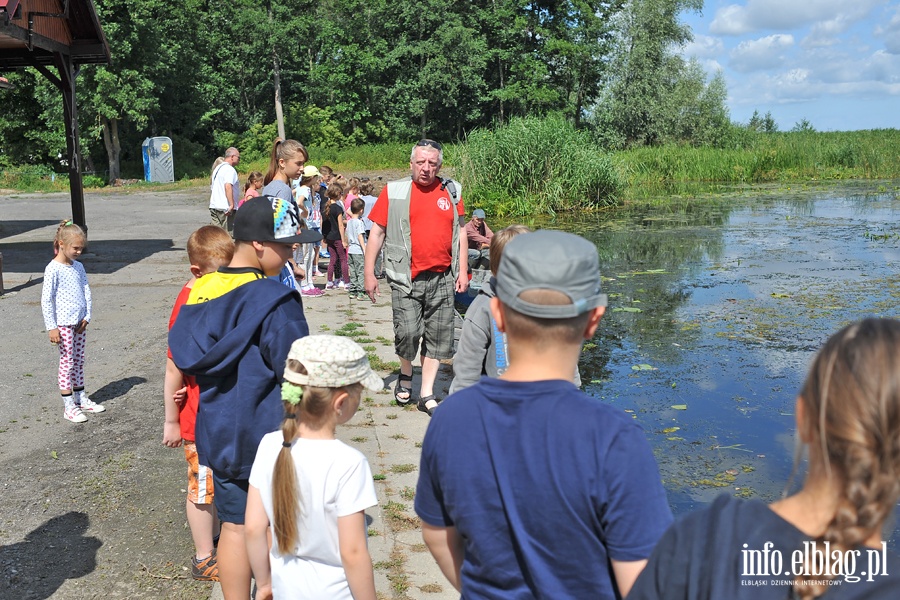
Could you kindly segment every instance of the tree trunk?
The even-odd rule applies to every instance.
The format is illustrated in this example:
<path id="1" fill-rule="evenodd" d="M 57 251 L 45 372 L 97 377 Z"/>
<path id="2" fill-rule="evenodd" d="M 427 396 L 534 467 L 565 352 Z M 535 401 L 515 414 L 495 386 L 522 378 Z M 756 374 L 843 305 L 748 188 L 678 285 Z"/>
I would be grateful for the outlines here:
<path id="1" fill-rule="evenodd" d="M 105 117 L 101 117 L 103 138 L 108 157 L 109 170 L 108 183 L 113 184 L 115 180 L 120 178 L 120 154 L 121 150 L 118 129 L 118 119 L 109 119 Z"/>
<path id="2" fill-rule="evenodd" d="M 286 139 L 280 79 L 280 62 L 276 46 L 274 43 L 272 47 L 273 69 L 273 75 L 274 95 L 276 119 L 278 135 L 282 140 Z M 268 17 L 270 28 L 274 27 L 271 4 L 270 2 L 267 7 Z"/>

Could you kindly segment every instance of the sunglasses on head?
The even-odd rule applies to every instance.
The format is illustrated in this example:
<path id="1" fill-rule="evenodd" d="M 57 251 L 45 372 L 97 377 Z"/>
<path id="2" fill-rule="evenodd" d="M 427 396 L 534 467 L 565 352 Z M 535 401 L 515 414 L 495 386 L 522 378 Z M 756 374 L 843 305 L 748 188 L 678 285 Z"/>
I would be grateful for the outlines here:
<path id="1" fill-rule="evenodd" d="M 423 147 L 427 146 L 439 150 L 437 151 L 442 151 L 442 145 L 434 140 L 428 139 L 423 139 L 417 142 L 416 146 Z"/>

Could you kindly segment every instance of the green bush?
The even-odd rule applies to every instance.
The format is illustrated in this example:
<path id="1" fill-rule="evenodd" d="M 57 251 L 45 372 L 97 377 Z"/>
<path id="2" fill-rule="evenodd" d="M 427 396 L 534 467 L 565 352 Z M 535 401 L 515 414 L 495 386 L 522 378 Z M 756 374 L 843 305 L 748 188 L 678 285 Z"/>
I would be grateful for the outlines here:
<path id="1" fill-rule="evenodd" d="M 486 208 L 493 216 L 512 215 L 553 214 L 561 211 L 594 209 L 615 204 L 622 188 L 618 175 L 609 156 L 598 148 L 587 133 L 577 131 L 571 123 L 562 117 L 553 116 L 545 118 L 518 118 L 493 129 L 479 129 L 470 133 L 465 143 L 450 150 L 451 159 L 455 163 L 457 177 L 463 185 L 468 206 Z"/>

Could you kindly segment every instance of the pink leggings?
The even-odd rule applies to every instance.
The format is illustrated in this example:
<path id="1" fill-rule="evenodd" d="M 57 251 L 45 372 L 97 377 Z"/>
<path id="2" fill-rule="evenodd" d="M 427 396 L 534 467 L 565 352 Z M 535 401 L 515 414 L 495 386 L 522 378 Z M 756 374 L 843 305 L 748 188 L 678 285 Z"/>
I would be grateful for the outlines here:
<path id="1" fill-rule="evenodd" d="M 60 390 L 69 390 L 84 387 L 84 363 L 86 332 L 75 333 L 75 327 L 65 326 L 58 326 L 60 335 L 58 380 Z"/>

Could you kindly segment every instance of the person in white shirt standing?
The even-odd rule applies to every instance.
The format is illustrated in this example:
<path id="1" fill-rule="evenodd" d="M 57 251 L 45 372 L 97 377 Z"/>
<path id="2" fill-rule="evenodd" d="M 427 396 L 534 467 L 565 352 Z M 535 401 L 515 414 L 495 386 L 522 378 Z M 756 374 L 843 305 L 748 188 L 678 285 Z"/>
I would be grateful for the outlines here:
<path id="1" fill-rule="evenodd" d="M 234 214 L 237 209 L 241 194 L 238 175 L 235 168 L 240 158 L 240 154 L 236 147 L 229 147 L 224 154 L 225 161 L 213 170 L 211 185 L 211 193 L 209 206 L 212 224 L 225 228 L 230 234 L 233 229 Z"/>

